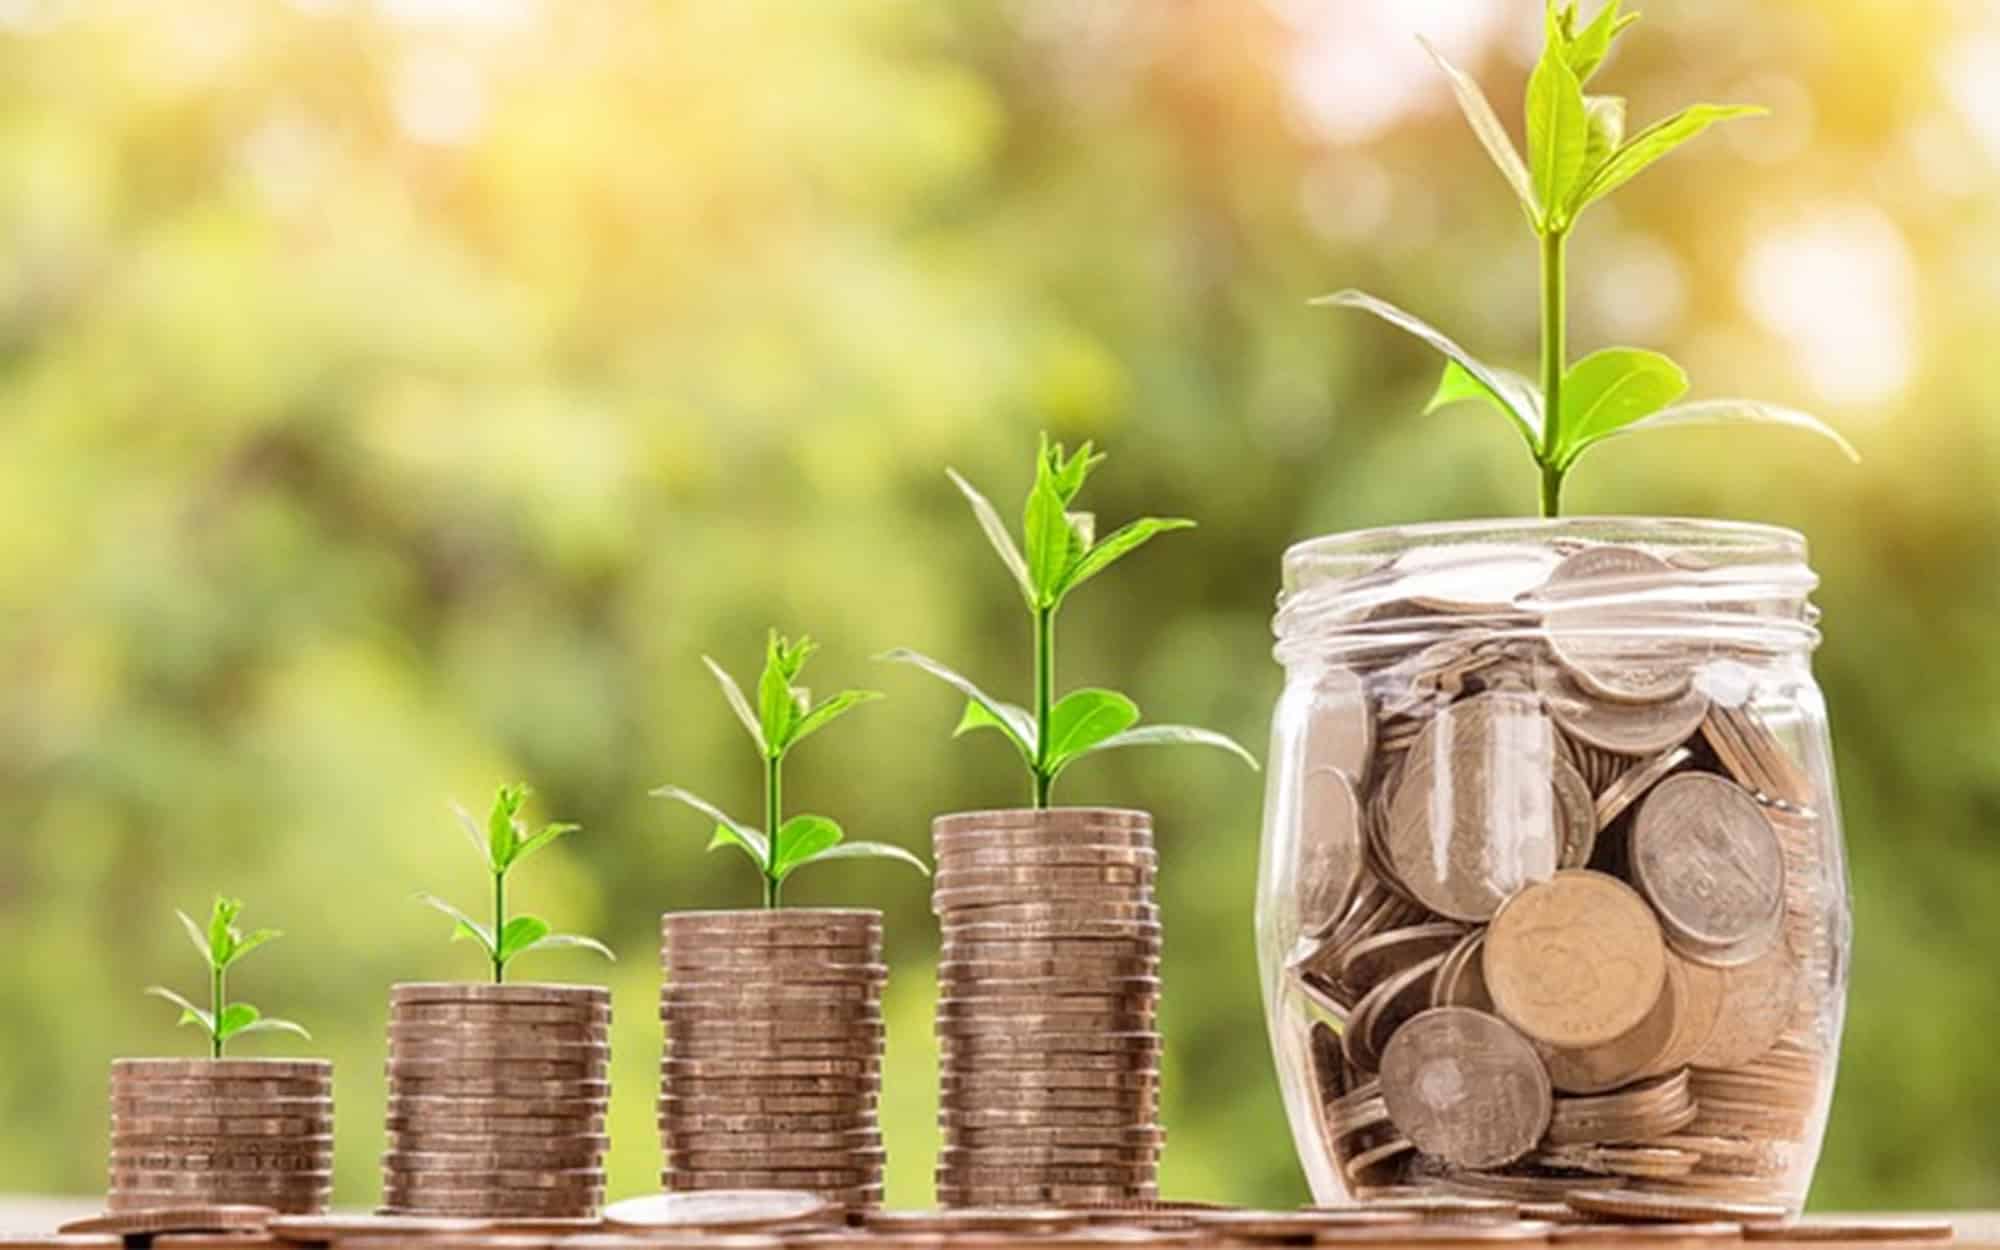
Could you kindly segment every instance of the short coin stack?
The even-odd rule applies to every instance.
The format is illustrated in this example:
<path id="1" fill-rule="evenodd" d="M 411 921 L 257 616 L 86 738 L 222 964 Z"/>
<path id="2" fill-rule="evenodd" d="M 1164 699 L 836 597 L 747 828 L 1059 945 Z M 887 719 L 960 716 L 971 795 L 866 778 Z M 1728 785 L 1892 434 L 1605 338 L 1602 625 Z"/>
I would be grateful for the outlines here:
<path id="1" fill-rule="evenodd" d="M 1161 1036 L 1157 1028 L 1161 928 L 1153 894 L 1156 863 L 1150 816 L 1133 810 L 1076 808 L 962 813 L 938 817 L 933 828 L 937 867 L 932 901 L 943 931 L 936 1027 L 940 1044 L 942 1150 L 936 1173 L 938 1202 L 946 1206 L 1060 1205 L 1143 1201 L 1157 1197 L 1157 1164 L 1164 1140 L 1157 1114 Z"/>
<path id="2" fill-rule="evenodd" d="M 661 1186 L 669 1190 L 804 1190 L 857 1209 L 881 1203 L 885 1156 L 878 1121 L 884 1030 L 879 999 L 888 974 L 882 955 L 882 914 L 871 909 L 789 909 L 668 913 L 662 918 L 662 1019 L 664 1035 L 659 1123 L 665 1157 Z"/>
<path id="3" fill-rule="evenodd" d="M 254 1204 L 289 1213 L 316 1213 L 324 1208 L 330 1195 L 333 1119 L 331 1064 L 324 1061 L 256 1060 L 118 1060 L 112 1065 L 108 1209 L 126 1211 L 195 1204 Z"/>
<path id="4" fill-rule="evenodd" d="M 384 1156 L 384 1214 L 577 1218 L 592 1215 L 604 1200 L 610 1009 L 609 991 L 596 986 L 435 983 L 396 985 L 392 990 L 389 1041 L 388 1151 Z"/>

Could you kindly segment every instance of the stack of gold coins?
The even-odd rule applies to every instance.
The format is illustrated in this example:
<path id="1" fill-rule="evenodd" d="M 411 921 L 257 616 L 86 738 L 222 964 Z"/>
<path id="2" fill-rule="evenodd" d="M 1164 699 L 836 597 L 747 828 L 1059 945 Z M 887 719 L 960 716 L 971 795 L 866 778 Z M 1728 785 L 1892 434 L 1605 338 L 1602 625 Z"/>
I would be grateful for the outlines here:
<path id="1" fill-rule="evenodd" d="M 788 909 L 670 913 L 662 917 L 662 1019 L 664 1035 L 659 1123 L 665 1158 L 661 1183 L 667 1190 L 785 1190 L 810 1192 L 857 1209 L 880 1205 L 885 1157 L 878 1119 L 884 1032 L 880 1001 L 888 970 L 882 959 L 882 914 L 869 909 Z"/>
<path id="2" fill-rule="evenodd" d="M 936 1173 L 938 1202 L 946 1206 L 1075 1205 L 1139 1201 L 1157 1197 L 1157 1164 L 1163 1141 L 1157 1113 L 1161 1037 L 1157 1029 L 1161 932 L 1153 891 L 1156 864 L 1150 816 L 1133 810 L 1076 808 L 965 813 L 938 817 L 933 828 L 937 867 L 932 902 L 943 931 L 936 1026 L 941 1048 L 941 1153 Z"/>
<path id="3" fill-rule="evenodd" d="M 333 1113 L 331 1064 L 315 1060 L 129 1060 L 114 1061 L 112 1069 L 108 1208 L 114 1212 L 196 1204 L 253 1204 L 289 1213 L 315 1213 L 325 1208 L 331 1188 Z"/>
<path id="4" fill-rule="evenodd" d="M 392 990 L 389 1041 L 388 1149 L 384 1156 L 384 1214 L 580 1218 L 592 1215 L 603 1202 L 611 999 L 601 986 L 433 983 L 396 985 Z"/>

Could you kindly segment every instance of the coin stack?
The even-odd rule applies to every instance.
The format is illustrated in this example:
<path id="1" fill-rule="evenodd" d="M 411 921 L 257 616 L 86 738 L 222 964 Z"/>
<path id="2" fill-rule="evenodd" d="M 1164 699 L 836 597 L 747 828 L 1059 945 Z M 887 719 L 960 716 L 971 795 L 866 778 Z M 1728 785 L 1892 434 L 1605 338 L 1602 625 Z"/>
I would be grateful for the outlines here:
<path id="1" fill-rule="evenodd" d="M 933 828 L 936 857 L 933 904 L 943 930 L 936 1026 L 940 1044 L 942 1150 L 936 1172 L 938 1202 L 945 1206 L 1071 1205 L 1141 1201 L 1157 1197 L 1157 1167 L 1164 1136 L 1157 1122 L 1161 1036 L 1157 1029 L 1161 928 L 1153 894 L 1156 863 L 1150 816 L 1133 810 L 1076 808 L 977 812 L 938 817 Z"/>
<path id="2" fill-rule="evenodd" d="M 331 1063 L 314 1060 L 179 1060 L 125 1059 L 112 1063 L 108 1209 L 126 1211 L 195 1204 L 255 1204 L 297 1215 L 324 1210 L 331 1188 L 333 1113 Z"/>
<path id="3" fill-rule="evenodd" d="M 1536 1200 L 1588 1183 L 1798 1202 L 1830 1088 L 1838 996 L 1839 858 L 1824 817 L 1831 790 L 1804 767 L 1793 744 L 1808 734 L 1788 669 L 1767 687 L 1754 662 L 1686 636 L 1691 569 L 1630 546 L 1481 551 L 1479 575 L 1430 578 L 1392 566 L 1383 581 L 1414 593 L 1369 611 L 1387 639 L 1314 676 L 1297 753 L 1296 901 L 1301 938 L 1288 964 L 1289 995 L 1305 1028 L 1292 1040 L 1316 1073 L 1320 1132 L 1348 1186 L 1371 1194 L 1435 1186 Z"/>
<path id="4" fill-rule="evenodd" d="M 856 1209 L 881 1203 L 885 1154 L 877 1118 L 885 1031 L 879 1002 L 886 978 L 879 910 L 789 909 L 668 913 L 662 917 L 662 1019 L 664 1034 L 659 1122 L 665 1159 L 661 1186 L 669 1190 L 805 1190 Z"/>
<path id="5" fill-rule="evenodd" d="M 593 1214 L 604 1200 L 610 1009 L 609 991 L 590 985 L 421 983 L 393 986 L 388 1034 L 388 1149 L 384 1156 L 384 1215 L 581 1218 Z"/>

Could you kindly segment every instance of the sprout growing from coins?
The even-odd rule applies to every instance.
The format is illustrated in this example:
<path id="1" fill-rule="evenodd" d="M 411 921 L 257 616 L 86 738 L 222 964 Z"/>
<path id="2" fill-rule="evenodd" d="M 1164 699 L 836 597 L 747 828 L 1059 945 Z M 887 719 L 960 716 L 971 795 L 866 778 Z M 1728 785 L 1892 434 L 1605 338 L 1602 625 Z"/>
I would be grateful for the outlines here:
<path id="1" fill-rule="evenodd" d="M 728 846 L 739 850 L 755 864 L 763 881 L 762 896 L 765 908 L 778 908 L 784 883 L 799 867 L 837 859 L 882 858 L 904 861 L 927 875 L 930 871 L 921 859 L 902 847 L 879 842 L 847 840 L 840 825 L 828 817 L 810 814 L 784 817 L 782 772 L 785 759 L 798 743 L 856 707 L 883 697 L 877 691 L 845 690 L 813 705 L 809 690 L 796 681 L 817 646 L 807 636 L 791 642 L 773 630 L 768 633 L 765 663 L 757 685 L 757 701 L 754 706 L 736 681 L 713 658 L 702 657 L 761 756 L 765 796 L 765 822 L 762 830 L 728 815 L 721 808 L 676 785 L 662 785 L 650 793 L 689 806 L 715 823 L 708 850 Z"/>
<path id="2" fill-rule="evenodd" d="M 912 649 L 895 649 L 880 658 L 911 664 L 947 683 L 969 700 L 953 736 L 979 729 L 996 730 L 1012 743 L 1031 773 L 1034 807 L 1048 808 L 1053 783 L 1071 764 L 1095 753 L 1128 746 L 1187 744 L 1211 746 L 1230 751 L 1256 769 L 1256 759 L 1235 740 L 1214 731 L 1181 725 L 1139 725 L 1140 710 L 1129 697 L 1109 689 L 1081 688 L 1055 698 L 1055 626 L 1059 609 L 1071 592 L 1159 534 L 1194 526 L 1193 520 L 1140 517 L 1097 541 L 1092 513 L 1070 510 L 1091 471 L 1106 458 L 1086 443 L 1072 455 L 1043 436 L 1037 456 L 1035 480 L 1023 510 L 1024 550 L 1016 545 L 1002 518 L 989 500 L 952 469 L 946 473 L 968 501 L 987 539 L 1012 575 L 1032 618 L 1034 645 L 1034 711 L 992 697 L 956 671 Z"/>
<path id="3" fill-rule="evenodd" d="M 491 965 L 493 983 L 503 983 L 507 965 L 517 956 L 531 952 L 559 949 L 587 949 L 614 960 L 614 953 L 599 941 L 585 936 L 555 933 L 547 921 L 530 914 L 507 916 L 506 877 L 517 864 L 581 827 L 569 823 L 553 822 L 532 833 L 519 814 L 532 792 L 523 782 L 499 786 L 483 831 L 470 813 L 454 804 L 454 813 L 466 836 L 487 867 L 491 879 L 492 923 L 482 923 L 443 899 L 427 893 L 417 894 L 417 900 L 453 919 L 452 940 L 473 940 L 483 949 Z"/>
<path id="4" fill-rule="evenodd" d="M 1473 79 L 1425 44 L 1444 72 L 1479 141 L 1508 181 L 1540 243 L 1541 351 L 1539 383 L 1479 360 L 1437 329 L 1399 308 L 1354 289 L 1315 299 L 1315 304 L 1362 309 L 1420 338 L 1448 359 L 1428 412 L 1468 399 L 1494 408 L 1516 428 L 1539 467 L 1541 510 L 1546 517 L 1559 514 L 1565 477 L 1586 450 L 1617 435 L 1676 426 L 1751 423 L 1785 425 L 1815 433 L 1834 442 L 1851 460 L 1859 456 L 1844 438 L 1817 418 L 1789 408 L 1740 398 L 1679 402 L 1690 385 L 1683 368 L 1661 353 L 1611 346 L 1569 364 L 1566 359 L 1566 241 L 1582 212 L 1717 122 L 1762 114 L 1761 108 L 1696 104 L 1626 137 L 1624 98 L 1584 92 L 1617 38 L 1639 17 L 1621 12 L 1623 0 L 1610 0 L 1580 29 L 1576 4 L 1548 1 L 1544 51 L 1526 86 L 1527 153 L 1525 162 Z"/>
<path id="5" fill-rule="evenodd" d="M 182 1009 L 178 1024 L 198 1024 L 209 1038 L 211 1058 L 222 1059 L 227 1042 L 237 1036 L 261 1032 L 285 1032 L 309 1039 L 308 1030 L 293 1021 L 264 1016 L 251 1003 L 227 1001 L 226 982 L 228 969 L 249 952 L 282 935 L 275 929 L 258 929 L 246 934 L 236 926 L 244 904 L 241 900 L 221 897 L 214 899 L 206 931 L 185 912 L 177 909 L 175 913 L 187 936 L 209 970 L 210 1006 L 204 1010 L 174 991 L 162 986 L 150 986 L 144 992 L 167 1001 Z"/>

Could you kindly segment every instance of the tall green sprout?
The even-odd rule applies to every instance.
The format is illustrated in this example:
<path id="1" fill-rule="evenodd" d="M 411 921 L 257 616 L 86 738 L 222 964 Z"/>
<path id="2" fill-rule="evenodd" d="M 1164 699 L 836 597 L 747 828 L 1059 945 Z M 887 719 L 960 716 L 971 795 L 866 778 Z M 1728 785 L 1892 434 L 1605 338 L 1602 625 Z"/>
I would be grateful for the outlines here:
<path id="1" fill-rule="evenodd" d="M 241 900 L 219 897 L 214 900 L 206 930 L 184 912 L 176 910 L 175 914 L 208 971 L 210 1004 L 205 1011 L 171 989 L 160 986 L 147 987 L 146 993 L 163 999 L 182 1009 L 178 1023 L 199 1025 L 207 1036 L 211 1058 L 222 1059 L 227 1042 L 237 1036 L 260 1032 L 284 1032 L 310 1039 L 310 1035 L 303 1026 L 288 1020 L 264 1016 L 249 1002 L 228 1002 L 226 981 L 229 969 L 247 953 L 283 935 L 275 929 L 259 929 L 246 934 L 235 924 L 244 906 Z"/>

